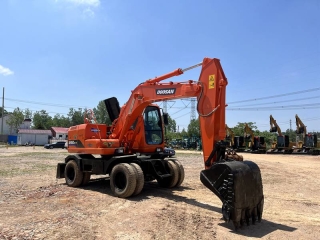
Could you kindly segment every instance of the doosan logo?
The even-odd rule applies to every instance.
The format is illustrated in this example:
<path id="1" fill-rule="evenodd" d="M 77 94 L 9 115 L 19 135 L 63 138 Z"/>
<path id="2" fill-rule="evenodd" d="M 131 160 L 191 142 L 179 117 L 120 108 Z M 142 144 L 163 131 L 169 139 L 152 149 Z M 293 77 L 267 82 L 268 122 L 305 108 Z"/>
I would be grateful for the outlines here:
<path id="1" fill-rule="evenodd" d="M 171 88 L 167 89 L 157 89 L 156 92 L 157 95 L 167 95 L 174 94 L 176 90 L 175 88 Z"/>

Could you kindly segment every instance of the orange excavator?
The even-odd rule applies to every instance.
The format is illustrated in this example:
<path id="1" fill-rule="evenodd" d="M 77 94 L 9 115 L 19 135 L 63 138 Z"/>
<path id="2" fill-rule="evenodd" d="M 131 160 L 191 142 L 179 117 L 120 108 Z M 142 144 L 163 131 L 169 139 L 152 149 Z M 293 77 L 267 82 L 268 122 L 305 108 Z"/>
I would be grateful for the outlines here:
<path id="1" fill-rule="evenodd" d="M 260 221 L 262 216 L 264 201 L 262 181 L 259 167 L 253 161 L 239 161 L 226 153 L 227 142 L 223 141 L 226 135 L 225 126 L 226 88 L 228 81 L 220 64 L 220 60 L 215 58 L 204 58 L 202 62 L 185 69 L 179 69 L 164 75 L 146 81 L 140 84 L 133 90 L 127 102 L 120 108 L 116 97 L 109 98 L 104 101 L 110 118 L 112 122 L 111 126 L 97 123 L 91 111 L 86 116 L 85 123 L 70 127 L 68 133 L 68 155 L 63 163 L 58 163 L 57 170 L 57 178 L 65 178 L 67 185 L 71 187 L 77 187 L 88 183 L 92 174 L 104 174 L 110 176 L 110 188 L 115 196 L 125 198 L 139 194 L 143 190 L 144 182 L 156 180 L 161 187 L 171 188 L 178 187 L 182 184 L 185 175 L 183 165 L 175 158 L 163 158 L 164 144 L 164 127 L 168 122 L 168 113 L 162 113 L 156 102 L 167 100 L 195 97 L 197 98 L 197 110 L 199 115 L 204 165 L 204 169 L 200 173 L 200 181 L 222 201 L 222 213 L 224 220 L 233 222 L 236 229 L 246 223 Z M 201 73 L 198 81 L 191 80 L 180 82 L 162 82 L 162 81 L 181 74 L 196 67 L 201 67 Z"/>

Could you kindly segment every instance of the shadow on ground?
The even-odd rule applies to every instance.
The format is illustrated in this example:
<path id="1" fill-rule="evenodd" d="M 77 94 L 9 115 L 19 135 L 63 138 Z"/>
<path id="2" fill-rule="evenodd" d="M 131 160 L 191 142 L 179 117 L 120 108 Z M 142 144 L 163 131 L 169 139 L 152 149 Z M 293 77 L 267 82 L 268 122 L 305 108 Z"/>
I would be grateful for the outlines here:
<path id="1" fill-rule="evenodd" d="M 131 197 L 126 200 L 131 201 L 138 201 L 150 199 L 154 197 L 160 197 L 165 198 L 172 201 L 178 202 L 182 202 L 211 211 L 221 214 L 221 208 L 200 202 L 193 198 L 188 197 L 180 196 L 174 193 L 180 191 L 191 191 L 195 189 L 181 186 L 178 188 L 174 188 L 170 189 L 161 187 L 155 182 L 146 182 L 142 192 L 139 195 Z M 258 222 L 254 225 L 245 225 L 241 228 L 235 231 L 232 223 L 227 223 L 221 218 L 222 223 L 218 223 L 219 226 L 229 229 L 233 233 L 249 237 L 255 237 L 260 238 L 269 234 L 277 230 L 286 231 L 290 233 L 298 229 L 296 228 L 262 219 L 262 220 L 259 224 Z M 91 180 L 87 186 L 82 187 L 82 189 L 90 191 L 95 191 L 114 196 L 110 188 L 110 183 L 109 178 L 103 178 L 101 179 L 95 179 Z"/>

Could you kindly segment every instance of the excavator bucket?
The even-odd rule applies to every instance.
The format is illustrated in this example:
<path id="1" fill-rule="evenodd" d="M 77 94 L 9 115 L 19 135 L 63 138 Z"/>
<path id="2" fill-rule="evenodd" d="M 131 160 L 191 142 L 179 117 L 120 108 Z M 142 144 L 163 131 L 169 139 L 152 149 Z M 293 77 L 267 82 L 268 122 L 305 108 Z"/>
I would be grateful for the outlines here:
<path id="1" fill-rule="evenodd" d="M 248 226 L 251 218 L 253 225 L 257 219 L 260 223 L 262 216 L 264 201 L 262 181 L 259 167 L 254 162 L 248 161 L 226 161 L 224 162 L 218 162 L 212 165 L 210 169 L 203 170 L 200 174 L 200 179 L 202 183 L 219 197 L 223 204 L 222 207 L 222 211 L 223 217 L 226 222 L 232 221 L 236 229 L 240 228 L 245 222 Z"/>

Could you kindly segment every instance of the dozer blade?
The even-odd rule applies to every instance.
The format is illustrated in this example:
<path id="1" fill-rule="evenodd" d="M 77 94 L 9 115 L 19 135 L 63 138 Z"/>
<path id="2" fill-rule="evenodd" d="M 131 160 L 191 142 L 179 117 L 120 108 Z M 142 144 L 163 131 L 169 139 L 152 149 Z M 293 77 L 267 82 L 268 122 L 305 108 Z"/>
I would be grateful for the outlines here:
<path id="1" fill-rule="evenodd" d="M 264 201 L 262 181 L 259 167 L 254 162 L 248 161 L 228 161 L 216 163 L 209 169 L 201 171 L 200 175 L 200 179 L 202 183 L 219 197 L 222 202 L 222 211 L 223 217 L 226 222 L 232 221 L 236 229 L 237 229 L 245 223 L 249 226 L 250 218 L 253 224 L 258 220 L 260 222 L 262 216 Z"/>

